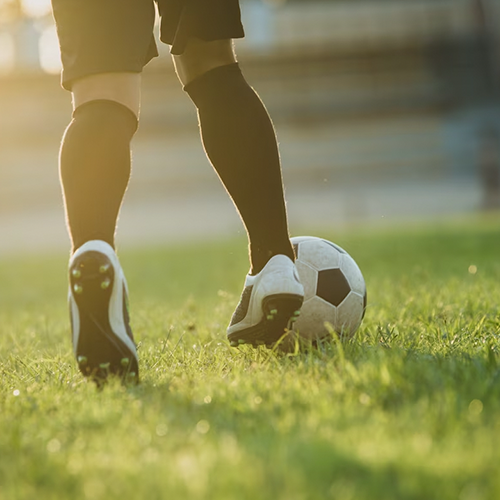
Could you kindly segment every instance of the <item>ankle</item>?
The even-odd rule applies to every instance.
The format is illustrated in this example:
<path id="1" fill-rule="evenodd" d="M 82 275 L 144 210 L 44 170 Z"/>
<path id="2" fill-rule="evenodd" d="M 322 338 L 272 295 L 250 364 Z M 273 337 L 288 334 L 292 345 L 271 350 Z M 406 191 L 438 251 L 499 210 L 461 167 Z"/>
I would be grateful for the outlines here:
<path id="1" fill-rule="evenodd" d="M 273 250 L 257 248 L 251 248 L 250 253 L 250 258 L 251 264 L 250 275 L 255 275 L 259 273 L 264 268 L 271 258 L 277 255 L 284 255 L 290 258 L 294 263 L 295 259 L 295 255 L 291 244 L 286 247 L 282 248 L 278 250 Z"/>

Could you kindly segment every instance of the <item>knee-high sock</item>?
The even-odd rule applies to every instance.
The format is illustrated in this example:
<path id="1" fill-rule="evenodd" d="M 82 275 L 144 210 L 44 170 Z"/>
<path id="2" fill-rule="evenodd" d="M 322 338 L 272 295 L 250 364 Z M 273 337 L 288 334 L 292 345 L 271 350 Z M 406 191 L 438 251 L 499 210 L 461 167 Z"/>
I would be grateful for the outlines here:
<path id="1" fill-rule="evenodd" d="M 64 135 L 60 153 L 60 176 L 64 197 L 68 227 L 72 243 L 73 251 L 86 242 L 93 239 L 102 239 L 114 247 L 114 235 L 119 211 L 128 183 L 131 169 L 130 142 L 137 128 L 137 119 L 133 112 L 119 103 L 109 100 L 95 100 L 82 105 L 75 110 L 73 118 Z"/>
<path id="2" fill-rule="evenodd" d="M 274 128 L 269 116 L 262 102 L 243 77 L 238 64 L 230 64 L 213 69 L 186 85 L 185 89 L 197 107 L 202 138 L 206 153 L 237 208 L 246 228 L 250 243 L 250 256 L 253 274 L 258 273 L 273 255 L 284 254 L 294 258 L 293 251 L 289 239 L 279 154 Z"/>

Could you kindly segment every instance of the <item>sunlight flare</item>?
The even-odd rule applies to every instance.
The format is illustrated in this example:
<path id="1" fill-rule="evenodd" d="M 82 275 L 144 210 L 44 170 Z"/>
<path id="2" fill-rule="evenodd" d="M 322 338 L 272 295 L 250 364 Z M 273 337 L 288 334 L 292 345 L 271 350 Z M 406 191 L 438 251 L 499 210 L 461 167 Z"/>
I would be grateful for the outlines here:
<path id="1" fill-rule="evenodd" d="M 51 74 L 57 74 L 61 71 L 62 67 L 59 49 L 57 34 L 55 26 L 49 26 L 43 30 L 39 42 L 40 60 L 40 64 L 44 72 Z"/>
<path id="2" fill-rule="evenodd" d="M 43 17 L 49 14 L 51 10 L 51 4 L 50 0 L 22 0 L 21 4 L 23 12 L 27 15 L 31 17 Z"/>

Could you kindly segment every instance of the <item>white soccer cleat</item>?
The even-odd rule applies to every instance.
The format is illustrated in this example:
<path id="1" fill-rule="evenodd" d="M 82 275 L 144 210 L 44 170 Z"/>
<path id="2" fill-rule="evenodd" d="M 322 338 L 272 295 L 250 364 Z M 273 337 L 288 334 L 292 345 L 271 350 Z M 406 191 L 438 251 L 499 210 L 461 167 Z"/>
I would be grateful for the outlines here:
<path id="1" fill-rule="evenodd" d="M 104 380 L 110 374 L 118 375 L 126 381 L 134 382 L 138 380 L 138 356 L 129 322 L 127 301 L 128 293 L 126 281 L 116 253 L 108 243 L 100 240 L 93 240 L 85 243 L 72 256 L 69 263 L 69 279 L 70 283 L 69 300 L 74 352 L 81 372 L 97 381 Z"/>
<path id="2" fill-rule="evenodd" d="M 274 255 L 257 276 L 247 275 L 243 292 L 239 304 L 234 313 L 227 331 L 229 341 L 232 346 L 236 346 L 240 344 L 262 345 L 271 346 L 277 342 L 292 325 L 299 315 L 304 297 L 304 289 L 299 280 L 298 273 L 294 263 L 290 258 L 284 255 Z"/>

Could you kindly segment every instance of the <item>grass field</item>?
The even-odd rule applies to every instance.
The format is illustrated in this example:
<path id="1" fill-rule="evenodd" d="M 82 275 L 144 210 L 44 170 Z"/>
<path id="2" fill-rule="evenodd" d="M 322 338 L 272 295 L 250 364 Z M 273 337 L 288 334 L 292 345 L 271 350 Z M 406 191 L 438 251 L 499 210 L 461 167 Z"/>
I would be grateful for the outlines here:
<path id="1" fill-rule="evenodd" d="M 9 258 L 0 263 L 0 499 L 183 499 L 320 499 L 353 500 L 427 499 L 486 500 L 500 498 L 500 229 L 497 218 L 476 218 L 426 225 L 322 235 L 339 243 L 355 257 L 365 275 L 369 293 L 369 307 L 364 323 L 352 341 L 329 343 L 306 353 L 284 356 L 259 348 L 231 349 L 225 339 L 225 327 L 237 302 L 247 266 L 243 240 L 214 244 L 120 252 L 129 283 L 133 326 L 140 346 L 142 384 L 128 389 L 113 383 L 100 392 L 80 377 L 71 354 L 66 298 L 66 256 Z"/>

